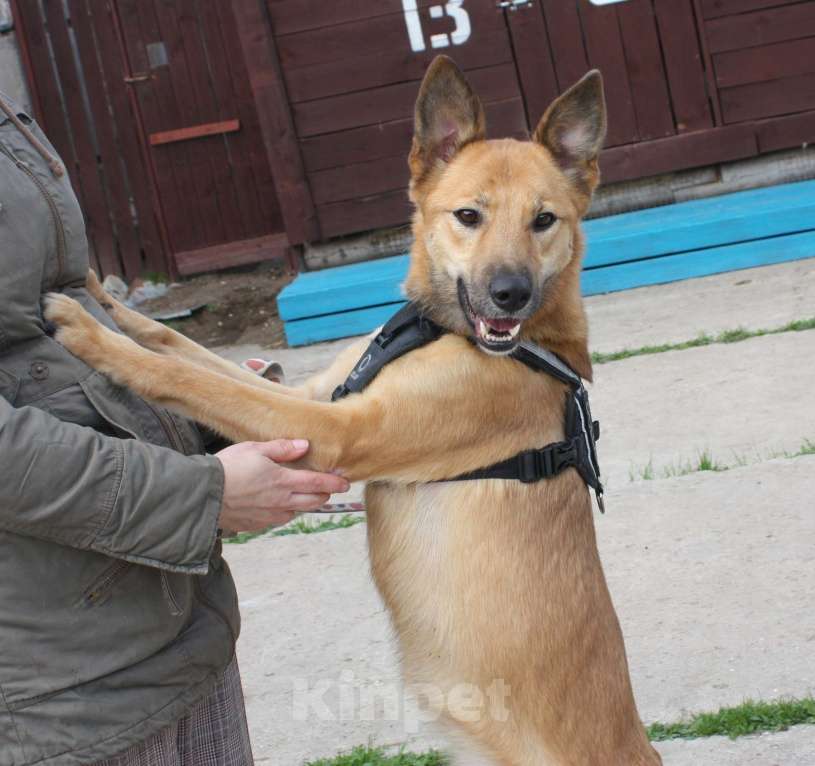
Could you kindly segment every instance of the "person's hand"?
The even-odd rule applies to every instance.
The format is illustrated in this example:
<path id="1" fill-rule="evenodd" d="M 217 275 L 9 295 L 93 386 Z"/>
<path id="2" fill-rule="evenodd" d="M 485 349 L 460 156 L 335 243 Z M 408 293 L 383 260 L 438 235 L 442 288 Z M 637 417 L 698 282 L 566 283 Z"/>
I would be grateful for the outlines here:
<path id="1" fill-rule="evenodd" d="M 276 440 L 268 442 L 244 442 L 226 448 L 215 455 L 222 462 L 225 477 L 223 503 L 219 524 L 224 530 L 253 532 L 288 523 L 296 513 L 317 509 L 326 502 L 332 493 L 348 491 L 349 482 L 340 476 L 304 470 L 293 470 L 277 464 L 301 459 L 308 449 L 308 442 L 304 440 Z"/>

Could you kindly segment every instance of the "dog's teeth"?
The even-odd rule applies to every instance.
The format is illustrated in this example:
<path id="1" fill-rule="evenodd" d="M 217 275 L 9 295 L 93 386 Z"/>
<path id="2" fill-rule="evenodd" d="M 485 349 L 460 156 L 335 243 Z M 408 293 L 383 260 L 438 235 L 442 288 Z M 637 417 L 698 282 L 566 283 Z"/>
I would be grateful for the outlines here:
<path id="1" fill-rule="evenodd" d="M 517 337 L 520 331 L 520 324 L 519 324 L 509 330 L 509 334 L 510 338 L 513 338 Z"/>
<path id="2" fill-rule="evenodd" d="M 478 335 L 483 336 L 481 337 L 489 336 L 490 333 L 486 324 L 483 320 L 479 318 L 477 322 L 477 331 Z"/>

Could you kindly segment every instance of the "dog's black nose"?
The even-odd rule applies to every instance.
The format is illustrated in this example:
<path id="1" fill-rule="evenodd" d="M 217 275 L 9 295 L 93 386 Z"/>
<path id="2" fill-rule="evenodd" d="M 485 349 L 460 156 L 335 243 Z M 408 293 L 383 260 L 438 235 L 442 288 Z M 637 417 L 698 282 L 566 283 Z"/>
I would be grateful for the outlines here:
<path id="1" fill-rule="evenodd" d="M 491 281 L 489 287 L 490 295 L 496 306 L 502 310 L 510 313 L 520 310 L 529 302 L 532 292 L 532 285 L 528 275 L 508 272 L 499 272 Z"/>

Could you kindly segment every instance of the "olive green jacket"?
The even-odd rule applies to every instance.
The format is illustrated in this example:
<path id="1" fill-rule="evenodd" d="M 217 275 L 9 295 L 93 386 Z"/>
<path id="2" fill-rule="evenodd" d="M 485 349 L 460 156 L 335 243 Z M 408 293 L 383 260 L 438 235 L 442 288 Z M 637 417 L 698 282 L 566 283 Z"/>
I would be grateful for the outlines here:
<path id="1" fill-rule="evenodd" d="M 84 289 L 89 254 L 82 215 L 66 174 L 56 175 L 22 132 L 0 111 L 0 573 L 0 765 L 7 766 L 82 764 L 110 757 L 180 718 L 209 690 L 233 656 L 239 623 L 236 595 L 229 569 L 221 557 L 217 526 L 224 487 L 220 461 L 203 453 L 202 438 L 193 424 L 149 404 L 107 380 L 66 351 L 47 334 L 40 308 L 43 293 L 56 290 L 70 294 L 109 327 L 111 321 Z M 53 154 L 43 134 L 23 111 L 10 105 Z"/>

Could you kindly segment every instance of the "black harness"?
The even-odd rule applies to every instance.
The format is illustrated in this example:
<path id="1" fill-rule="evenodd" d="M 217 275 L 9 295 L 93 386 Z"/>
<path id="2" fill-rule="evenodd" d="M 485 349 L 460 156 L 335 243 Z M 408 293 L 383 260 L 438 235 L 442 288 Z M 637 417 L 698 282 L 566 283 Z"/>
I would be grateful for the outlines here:
<path id="1" fill-rule="evenodd" d="M 444 481 L 455 481 L 489 479 L 507 479 L 530 483 L 553 477 L 573 466 L 587 485 L 594 490 L 600 510 L 604 513 L 603 492 L 595 442 L 599 439 L 599 423 L 592 420 L 588 394 L 579 375 L 555 354 L 532 343 L 522 341 L 511 356 L 535 371 L 543 372 L 568 385 L 565 421 L 566 439 L 536 449 L 524 451 L 508 459 Z M 408 303 L 389 320 L 371 343 L 344 383 L 336 388 L 332 396 L 332 402 L 363 390 L 388 363 L 415 349 L 426 345 L 439 338 L 446 330 L 422 315 L 414 304 Z"/>

